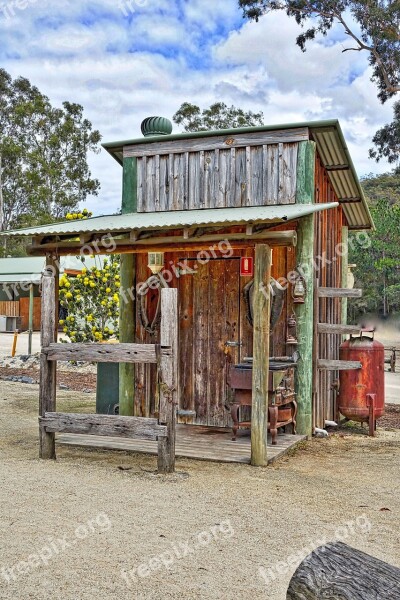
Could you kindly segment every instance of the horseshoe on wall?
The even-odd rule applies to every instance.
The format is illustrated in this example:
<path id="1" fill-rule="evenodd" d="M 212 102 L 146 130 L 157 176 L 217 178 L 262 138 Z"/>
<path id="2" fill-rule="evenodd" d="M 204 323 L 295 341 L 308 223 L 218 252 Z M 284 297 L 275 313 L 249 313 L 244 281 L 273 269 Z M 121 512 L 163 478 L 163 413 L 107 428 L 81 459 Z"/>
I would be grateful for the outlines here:
<path id="1" fill-rule="evenodd" d="M 285 290 L 278 286 L 276 280 L 271 277 L 271 287 L 273 291 L 271 303 L 270 331 L 273 331 L 279 320 L 283 309 L 285 298 Z M 251 326 L 253 326 L 253 306 L 252 299 L 254 291 L 254 279 L 247 284 L 243 290 L 246 308 L 246 313 L 247 319 Z"/>
<path id="2" fill-rule="evenodd" d="M 160 291 L 158 297 L 155 315 L 151 323 L 148 317 L 147 310 L 147 295 L 150 289 L 156 289 L 161 290 L 163 288 L 169 288 L 168 284 L 163 277 L 158 274 L 152 274 L 142 285 L 138 294 L 139 298 L 138 307 L 138 314 L 140 322 L 145 331 L 152 335 L 156 333 L 161 320 L 161 295 Z"/>

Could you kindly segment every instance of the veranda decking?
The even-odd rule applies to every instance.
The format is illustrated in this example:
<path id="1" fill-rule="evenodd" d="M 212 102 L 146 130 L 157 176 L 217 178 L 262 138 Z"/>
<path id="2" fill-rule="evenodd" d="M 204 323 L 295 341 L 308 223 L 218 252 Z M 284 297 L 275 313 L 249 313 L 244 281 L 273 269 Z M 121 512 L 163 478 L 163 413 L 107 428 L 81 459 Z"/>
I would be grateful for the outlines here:
<path id="1" fill-rule="evenodd" d="M 185 425 L 179 424 L 176 431 L 176 456 L 187 458 L 217 462 L 250 464 L 251 442 L 249 430 L 239 430 L 237 442 L 232 441 L 232 430 L 227 428 L 218 428 L 201 426 Z M 57 439 L 58 444 L 68 446 L 75 446 L 111 450 L 116 450 L 157 455 L 157 442 L 143 439 L 128 439 L 72 434 L 58 434 Z M 306 439 L 306 436 L 281 433 L 278 437 L 278 445 L 272 446 L 269 438 L 268 451 L 268 463 L 270 464 L 282 456 L 290 449 L 294 447 L 300 442 Z"/>

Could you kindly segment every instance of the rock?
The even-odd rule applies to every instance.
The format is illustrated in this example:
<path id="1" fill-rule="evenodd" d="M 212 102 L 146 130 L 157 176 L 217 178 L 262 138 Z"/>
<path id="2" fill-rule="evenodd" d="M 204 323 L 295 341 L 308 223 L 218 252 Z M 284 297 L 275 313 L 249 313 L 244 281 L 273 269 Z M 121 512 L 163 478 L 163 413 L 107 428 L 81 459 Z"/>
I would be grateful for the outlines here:
<path id="1" fill-rule="evenodd" d="M 21 383 L 30 384 L 35 384 L 36 382 L 33 378 L 26 376 L 21 376 L 19 379 Z"/>
<path id="2" fill-rule="evenodd" d="M 84 393 L 94 393 L 94 390 L 86 388 L 81 391 Z"/>
<path id="3" fill-rule="evenodd" d="M 65 384 L 61 383 L 60 385 L 59 383 L 59 389 L 62 390 L 70 390 L 69 386 L 68 386 Z"/>
<path id="4" fill-rule="evenodd" d="M 30 355 L 20 355 L 19 358 L 22 362 L 25 362 L 29 360 L 30 359 Z"/>

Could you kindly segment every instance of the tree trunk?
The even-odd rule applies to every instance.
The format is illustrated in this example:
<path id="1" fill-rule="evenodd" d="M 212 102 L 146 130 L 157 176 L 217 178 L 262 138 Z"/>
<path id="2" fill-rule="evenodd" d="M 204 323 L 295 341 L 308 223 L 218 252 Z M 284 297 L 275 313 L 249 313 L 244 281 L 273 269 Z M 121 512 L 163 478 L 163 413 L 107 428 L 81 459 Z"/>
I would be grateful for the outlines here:
<path id="1" fill-rule="evenodd" d="M 342 543 L 339 542 L 320 547 L 305 559 L 294 574 L 288 588 L 286 600 L 337 600 L 398 600 L 400 596 L 400 569 L 379 560 Z"/>

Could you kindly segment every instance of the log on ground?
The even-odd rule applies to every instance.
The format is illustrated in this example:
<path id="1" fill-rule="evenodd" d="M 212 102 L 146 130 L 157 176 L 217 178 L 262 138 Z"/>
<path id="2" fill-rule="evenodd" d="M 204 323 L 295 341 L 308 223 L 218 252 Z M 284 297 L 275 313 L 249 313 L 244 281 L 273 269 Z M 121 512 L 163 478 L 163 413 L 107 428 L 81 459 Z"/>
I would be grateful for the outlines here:
<path id="1" fill-rule="evenodd" d="M 400 596 L 400 569 L 353 548 L 341 542 L 337 542 L 320 547 L 307 557 L 300 565 L 293 576 L 287 592 L 286 600 L 349 600 L 398 600 Z"/>

